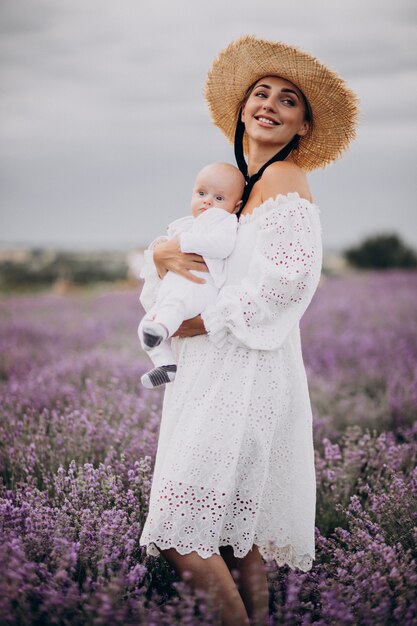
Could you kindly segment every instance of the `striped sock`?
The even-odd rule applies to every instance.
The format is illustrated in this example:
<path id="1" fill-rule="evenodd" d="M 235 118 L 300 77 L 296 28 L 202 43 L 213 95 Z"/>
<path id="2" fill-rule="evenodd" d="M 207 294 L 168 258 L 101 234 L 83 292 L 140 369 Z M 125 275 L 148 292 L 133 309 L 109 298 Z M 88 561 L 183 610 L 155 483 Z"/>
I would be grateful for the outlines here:
<path id="1" fill-rule="evenodd" d="M 174 363 L 170 365 L 164 365 L 156 367 L 143 375 L 141 378 L 142 385 L 146 388 L 151 389 L 173 381 L 175 378 L 177 367 Z"/>

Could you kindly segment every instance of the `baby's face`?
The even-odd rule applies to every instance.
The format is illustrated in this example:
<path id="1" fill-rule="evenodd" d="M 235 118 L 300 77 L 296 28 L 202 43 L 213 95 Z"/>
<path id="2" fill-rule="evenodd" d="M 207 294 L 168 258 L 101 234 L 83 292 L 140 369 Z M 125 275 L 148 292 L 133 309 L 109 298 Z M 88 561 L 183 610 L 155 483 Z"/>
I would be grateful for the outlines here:
<path id="1" fill-rule="evenodd" d="M 193 189 L 191 207 L 193 217 L 197 217 L 209 208 L 215 207 L 223 209 L 229 213 L 233 213 L 238 209 L 243 191 L 243 184 L 233 171 L 221 165 L 214 164 L 207 166 L 201 170 L 197 176 Z"/>

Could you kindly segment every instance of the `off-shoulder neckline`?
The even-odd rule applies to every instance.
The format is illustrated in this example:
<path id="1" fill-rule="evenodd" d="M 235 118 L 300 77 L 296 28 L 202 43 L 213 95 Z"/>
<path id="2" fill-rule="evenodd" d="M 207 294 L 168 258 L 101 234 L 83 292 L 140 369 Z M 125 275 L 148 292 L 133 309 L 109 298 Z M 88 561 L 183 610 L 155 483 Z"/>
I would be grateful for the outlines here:
<path id="1" fill-rule="evenodd" d="M 253 212 L 239 216 L 239 225 L 250 222 L 274 207 L 288 203 L 290 201 L 294 201 L 301 202 L 307 206 L 307 208 L 311 208 L 318 213 L 321 213 L 319 207 L 305 198 L 301 197 L 298 192 L 290 192 L 287 194 L 279 194 L 274 198 L 269 198 L 253 209 Z"/>

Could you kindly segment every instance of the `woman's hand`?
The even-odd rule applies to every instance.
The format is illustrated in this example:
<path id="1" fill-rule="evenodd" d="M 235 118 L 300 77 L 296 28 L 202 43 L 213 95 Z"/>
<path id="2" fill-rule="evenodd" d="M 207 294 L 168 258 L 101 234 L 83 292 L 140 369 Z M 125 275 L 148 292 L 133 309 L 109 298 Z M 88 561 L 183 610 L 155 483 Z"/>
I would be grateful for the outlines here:
<path id="1" fill-rule="evenodd" d="M 179 238 L 175 238 L 160 243 L 153 249 L 153 258 L 156 269 L 160 278 L 164 277 L 167 271 L 172 271 L 196 283 L 205 283 L 205 280 L 192 274 L 189 270 L 208 271 L 207 265 L 205 263 L 203 257 L 197 254 L 181 252 Z"/>
<path id="2" fill-rule="evenodd" d="M 177 336 L 182 338 L 186 337 L 190 337 L 202 334 L 206 334 L 207 332 L 200 314 L 192 318 L 184 321 L 178 329 L 173 336 Z"/>

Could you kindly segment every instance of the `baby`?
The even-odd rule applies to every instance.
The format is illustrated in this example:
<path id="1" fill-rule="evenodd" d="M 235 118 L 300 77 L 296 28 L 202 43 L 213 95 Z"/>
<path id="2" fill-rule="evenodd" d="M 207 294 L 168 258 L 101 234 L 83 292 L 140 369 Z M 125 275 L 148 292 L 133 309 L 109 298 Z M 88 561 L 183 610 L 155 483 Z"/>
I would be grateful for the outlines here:
<path id="1" fill-rule="evenodd" d="M 235 214 L 240 207 L 245 181 L 240 171 L 234 165 L 223 163 L 214 163 L 204 167 L 197 175 L 192 194 L 191 215 L 176 220 L 169 225 L 167 231 L 168 239 L 178 238 L 181 251 L 202 255 L 209 272 L 190 270 L 192 274 L 205 279 L 206 283 L 195 283 L 173 272 L 166 272 L 158 291 L 155 304 L 147 312 L 138 327 L 138 333 L 142 348 L 148 353 L 155 367 L 141 377 L 142 384 L 147 388 L 153 388 L 174 380 L 177 367 L 168 339 L 174 334 L 184 320 L 189 319 L 201 313 L 216 297 L 219 289 L 225 281 L 225 260 L 234 248 L 237 231 L 237 218 Z M 145 308 L 146 297 L 146 280 L 140 298 Z"/>

